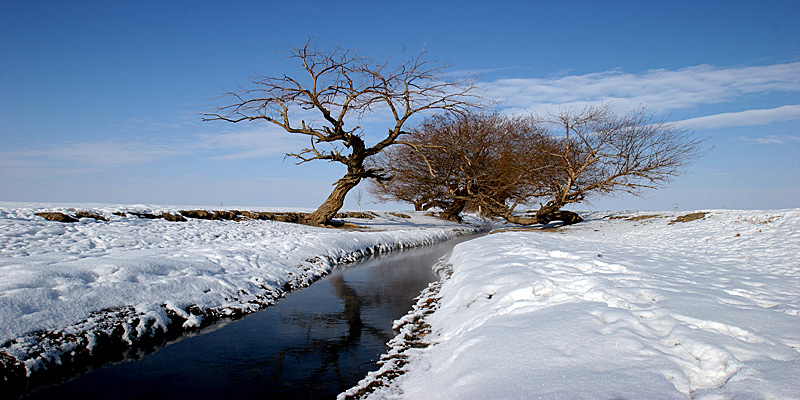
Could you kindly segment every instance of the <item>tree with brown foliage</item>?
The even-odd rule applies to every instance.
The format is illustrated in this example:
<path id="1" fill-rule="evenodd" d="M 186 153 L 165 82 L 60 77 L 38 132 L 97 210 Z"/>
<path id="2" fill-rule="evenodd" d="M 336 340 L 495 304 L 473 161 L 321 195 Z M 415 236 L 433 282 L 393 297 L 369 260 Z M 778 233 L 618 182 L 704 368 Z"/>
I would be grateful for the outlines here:
<path id="1" fill-rule="evenodd" d="M 538 194 L 542 184 L 542 176 L 551 164 L 539 158 L 545 154 L 535 152 L 533 146 L 539 146 L 548 140 L 532 118 L 512 118 L 490 113 L 473 114 L 437 115 L 424 120 L 403 142 L 406 146 L 395 147 L 376 159 L 378 165 L 392 175 L 392 179 L 372 186 L 371 190 L 380 199 L 390 201 L 407 201 L 413 203 L 418 210 L 436 207 L 442 210 L 441 216 L 446 219 L 458 219 L 459 214 L 466 209 L 480 210 L 484 214 L 493 216 L 505 212 L 511 204 L 525 203 Z"/>
<path id="2" fill-rule="evenodd" d="M 317 210 L 308 216 L 305 222 L 317 225 L 327 224 L 343 205 L 346 194 L 364 178 L 385 179 L 387 175 L 379 168 L 365 167 L 365 161 L 396 143 L 405 132 L 403 128 L 411 117 L 423 112 L 462 112 L 480 104 L 482 100 L 475 96 L 473 82 L 469 79 L 447 81 L 445 73 L 448 67 L 425 59 L 425 52 L 402 62 L 391 60 L 381 61 L 362 56 L 356 51 L 338 48 L 327 51 L 317 51 L 310 42 L 301 47 L 290 49 L 290 57 L 296 59 L 302 67 L 299 76 L 281 75 L 259 77 L 252 82 L 254 88 L 228 93 L 231 104 L 220 107 L 205 116 L 204 120 L 220 120 L 235 123 L 246 121 L 265 121 L 276 125 L 289 133 L 307 135 L 311 146 L 289 155 L 299 159 L 298 164 L 316 160 L 341 163 L 347 167 L 347 173 L 335 183 L 335 188 Z M 363 130 L 357 123 L 368 114 L 388 116 L 387 133 L 377 142 L 368 144 Z M 296 115 L 314 113 L 318 119 L 304 120 Z"/>
<path id="3" fill-rule="evenodd" d="M 673 123 L 659 120 L 639 109 L 620 116 L 609 106 L 588 106 L 580 110 L 571 108 L 541 116 L 507 117 L 486 114 L 454 117 L 438 116 L 425 121 L 410 135 L 409 147 L 392 149 L 380 164 L 396 178 L 374 190 L 386 199 L 420 202 L 440 207 L 445 217 L 452 218 L 469 205 L 480 209 L 485 215 L 502 217 L 511 222 L 523 224 L 545 224 L 556 219 L 568 224 L 582 221 L 578 214 L 561 209 L 566 205 L 583 201 L 588 197 L 625 193 L 640 195 L 643 190 L 656 188 L 671 180 L 702 154 L 702 140 L 696 139 L 693 133 Z M 540 201 L 540 207 L 533 218 L 514 215 L 518 205 L 529 205 Z"/>

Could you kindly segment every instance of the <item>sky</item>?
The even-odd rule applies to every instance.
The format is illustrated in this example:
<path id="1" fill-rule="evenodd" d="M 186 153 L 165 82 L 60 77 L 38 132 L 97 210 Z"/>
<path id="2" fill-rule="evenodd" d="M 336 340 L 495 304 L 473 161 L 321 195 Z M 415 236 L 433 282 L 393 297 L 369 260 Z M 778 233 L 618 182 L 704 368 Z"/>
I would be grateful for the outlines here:
<path id="1" fill-rule="evenodd" d="M 666 187 L 637 196 L 594 198 L 575 209 L 614 210 L 778 209 L 800 207 L 800 1 L 493 1 L 252 1 L 129 1 L 0 1 L 0 201 L 314 208 L 323 202 L 345 168 L 317 161 L 298 165 L 284 154 L 306 147 L 308 139 L 285 133 L 264 123 L 232 124 L 220 121 L 202 122 L 202 114 L 225 104 L 224 92 L 248 87 L 254 77 L 298 74 L 297 61 L 286 57 L 287 46 L 300 46 L 310 39 L 320 48 L 339 46 L 379 59 L 426 50 L 427 59 L 449 64 L 453 74 L 471 73 L 480 89 L 501 101 L 495 106 L 503 113 L 537 112 L 587 104 L 612 104 L 621 114 L 641 106 L 659 118 L 678 122 L 706 140 L 707 154 Z M 389 126 L 377 116 L 364 125 L 367 138 L 378 138 Z M 376 204 L 361 184 L 363 209 L 404 209 L 409 205 Z M 345 208 L 358 209 L 356 190 L 347 200 Z"/>

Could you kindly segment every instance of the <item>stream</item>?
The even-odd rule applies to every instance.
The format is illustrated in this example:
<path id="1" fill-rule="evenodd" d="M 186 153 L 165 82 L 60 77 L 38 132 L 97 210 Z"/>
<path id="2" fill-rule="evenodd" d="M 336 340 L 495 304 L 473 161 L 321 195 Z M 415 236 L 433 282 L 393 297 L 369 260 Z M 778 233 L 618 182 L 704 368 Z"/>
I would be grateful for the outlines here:
<path id="1" fill-rule="evenodd" d="M 406 314 L 420 291 L 437 278 L 430 268 L 457 244 L 475 237 L 465 236 L 435 245 L 395 252 L 349 265 L 304 289 L 293 292 L 273 306 L 239 320 L 220 323 L 165 347 L 141 360 L 108 365 L 73 380 L 30 393 L 24 399 L 225 399 L 333 399 L 341 392 L 353 386 L 369 372 L 377 368 L 375 362 L 386 349 L 385 344 L 397 334 L 392 329 L 392 321 Z"/>

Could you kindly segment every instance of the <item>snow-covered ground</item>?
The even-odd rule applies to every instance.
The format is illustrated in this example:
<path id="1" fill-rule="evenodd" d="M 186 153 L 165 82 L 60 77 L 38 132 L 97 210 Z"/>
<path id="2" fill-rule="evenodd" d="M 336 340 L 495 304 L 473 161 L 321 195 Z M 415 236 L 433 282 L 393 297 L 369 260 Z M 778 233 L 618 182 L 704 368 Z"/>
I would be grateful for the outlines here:
<path id="1" fill-rule="evenodd" d="M 396 347 L 384 359 L 384 371 L 361 382 L 360 387 L 379 388 L 368 398 L 403 399 L 733 399 L 800 399 L 800 209 L 775 211 L 711 210 L 700 220 L 670 223 L 683 213 L 596 213 L 585 215 L 587 222 L 555 231 L 504 231 L 458 245 L 445 266 L 451 274 L 437 294 L 426 293 L 413 313 L 397 322 L 403 333 L 393 340 Z M 423 337 L 414 339 L 407 326 L 416 326 Z M 388 367 L 406 372 L 390 382 L 398 371 L 386 373 Z"/>
<path id="2" fill-rule="evenodd" d="M 596 213 L 584 215 L 586 222 L 554 231 L 508 230 L 458 245 L 441 272 L 450 279 L 434 284 L 411 314 L 397 324 L 412 335 L 398 337 L 384 368 L 395 369 L 378 380 L 404 373 L 384 386 L 378 385 L 371 398 L 433 399 L 638 398 L 800 398 L 800 210 L 764 211 L 710 210 L 702 219 L 670 223 L 686 213 Z M 328 272 L 338 262 L 353 259 L 375 251 L 439 241 L 456 235 L 466 227 L 413 213 L 410 219 L 382 213 L 375 219 L 350 219 L 365 230 L 326 229 L 263 220 L 221 221 L 193 219 L 183 222 L 138 218 L 130 212 L 158 214 L 180 210 L 173 207 L 85 205 L 70 208 L 56 205 L 0 203 L 0 346 L 0 364 L 8 365 L 8 355 L 23 361 L 27 373 L 83 346 L 91 348 L 93 339 L 122 326 L 122 339 L 134 340 L 168 326 L 171 314 L 183 317 L 185 329 L 201 324 L 209 309 L 220 315 L 253 311 L 277 300 L 286 290 L 307 284 Z M 108 222 L 85 218 L 75 223 L 52 222 L 34 215 L 39 211 L 79 211 L 101 214 Z"/>
<path id="3" fill-rule="evenodd" d="M 380 251 L 441 241 L 464 233 L 470 227 L 412 213 L 410 218 L 380 213 L 376 219 L 351 219 L 347 221 L 366 227 L 362 230 L 327 229 L 265 220 L 226 221 L 193 219 L 181 222 L 135 217 L 131 212 L 158 214 L 187 209 L 175 207 L 90 205 L 67 207 L 49 204 L 0 203 L 0 346 L 0 366 L 8 368 L 11 356 L 23 362 L 27 375 L 43 365 L 55 363 L 83 348 L 90 350 L 100 334 L 130 341 L 168 328 L 171 314 L 184 318 L 183 328 L 197 327 L 210 312 L 216 315 L 234 315 L 252 311 L 274 302 L 287 290 L 308 284 L 330 271 L 334 264 Z M 108 221 L 86 218 L 74 223 L 52 222 L 34 214 L 43 211 L 59 211 L 74 215 L 77 210 L 98 214 Z"/>

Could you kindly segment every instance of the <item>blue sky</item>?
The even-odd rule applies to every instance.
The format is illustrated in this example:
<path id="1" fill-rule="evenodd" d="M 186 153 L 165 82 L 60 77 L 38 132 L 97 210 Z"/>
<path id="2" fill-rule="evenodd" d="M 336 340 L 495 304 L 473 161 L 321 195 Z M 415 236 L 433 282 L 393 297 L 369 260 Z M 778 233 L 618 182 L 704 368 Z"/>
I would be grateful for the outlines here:
<path id="1" fill-rule="evenodd" d="M 667 187 L 638 197 L 595 199 L 580 209 L 653 209 L 658 210 L 716 208 L 765 209 L 800 207 L 800 1 L 497 1 L 416 1 L 394 2 L 356 1 L 266 1 L 240 2 L 196 1 L 121 2 L 2 1 L 0 9 L 0 201 L 140 203 L 179 205 L 290 206 L 317 207 L 344 171 L 338 165 L 323 163 L 296 164 L 283 153 L 300 149 L 307 141 L 259 124 L 243 125 L 201 121 L 201 113 L 221 104 L 220 94 L 247 85 L 252 77 L 297 72 L 297 66 L 285 57 L 286 45 L 301 45 L 312 36 L 320 47 L 339 45 L 378 58 L 427 48 L 429 58 L 452 64 L 452 70 L 477 73 L 479 87 L 506 101 L 498 106 L 505 112 L 543 111 L 561 106 L 605 102 L 624 112 L 642 105 L 655 115 L 690 125 L 714 149 Z M 377 120 L 366 126 L 369 131 L 385 132 L 386 127 Z M 406 206 L 365 204 L 365 208 L 397 208 Z M 345 206 L 358 208 L 352 197 Z"/>

